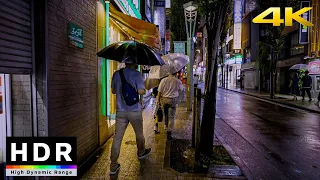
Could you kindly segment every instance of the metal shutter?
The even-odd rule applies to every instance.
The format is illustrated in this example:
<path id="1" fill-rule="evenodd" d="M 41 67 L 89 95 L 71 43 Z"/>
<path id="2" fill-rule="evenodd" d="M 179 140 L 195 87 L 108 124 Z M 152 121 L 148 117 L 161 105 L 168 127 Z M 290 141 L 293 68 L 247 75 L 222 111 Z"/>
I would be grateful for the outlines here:
<path id="1" fill-rule="evenodd" d="M 0 73 L 11 73 L 24 74 L 31 73 L 32 69 L 32 43 L 31 8 L 31 0 L 0 0 Z"/>

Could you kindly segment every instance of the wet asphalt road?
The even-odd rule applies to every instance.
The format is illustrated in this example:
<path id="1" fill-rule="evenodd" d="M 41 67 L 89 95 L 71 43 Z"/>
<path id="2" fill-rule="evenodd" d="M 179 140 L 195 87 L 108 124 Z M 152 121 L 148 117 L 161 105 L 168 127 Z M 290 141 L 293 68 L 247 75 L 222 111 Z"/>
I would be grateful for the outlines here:
<path id="1" fill-rule="evenodd" d="M 287 179 L 294 180 L 298 179 L 315 180 L 320 180 L 320 115 L 281 105 L 274 104 L 269 102 L 245 95 L 221 89 L 218 89 L 217 98 L 217 115 L 222 118 L 216 120 L 216 131 L 230 146 L 240 158 L 245 166 L 250 170 L 251 174 L 254 179 Z"/>

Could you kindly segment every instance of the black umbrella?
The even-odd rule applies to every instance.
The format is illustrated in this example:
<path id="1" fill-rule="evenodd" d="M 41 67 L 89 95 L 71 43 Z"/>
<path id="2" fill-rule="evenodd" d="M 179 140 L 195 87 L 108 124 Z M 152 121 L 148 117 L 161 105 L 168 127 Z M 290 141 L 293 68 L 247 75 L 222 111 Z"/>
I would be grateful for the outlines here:
<path id="1" fill-rule="evenodd" d="M 150 46 L 134 41 L 121 41 L 112 44 L 97 53 L 98 56 L 103 58 L 117 61 L 123 63 L 135 63 L 139 65 L 148 65 L 152 66 L 157 65 L 163 65 L 164 63 L 159 54 L 156 53 Z"/>

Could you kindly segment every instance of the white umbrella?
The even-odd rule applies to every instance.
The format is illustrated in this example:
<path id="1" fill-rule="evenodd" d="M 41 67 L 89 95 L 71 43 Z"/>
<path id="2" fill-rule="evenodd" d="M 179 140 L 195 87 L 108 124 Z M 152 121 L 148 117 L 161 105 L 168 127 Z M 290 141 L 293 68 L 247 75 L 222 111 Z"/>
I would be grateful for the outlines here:
<path id="1" fill-rule="evenodd" d="M 160 82 L 160 80 L 158 79 L 154 79 L 148 78 L 144 81 L 145 89 L 149 90 L 155 87 L 159 86 Z"/>
<path id="2" fill-rule="evenodd" d="M 158 86 L 160 82 L 159 80 L 171 74 L 178 72 L 183 68 L 189 63 L 189 57 L 186 55 L 179 53 L 173 53 L 171 54 L 167 54 L 167 55 L 160 57 L 164 60 L 165 64 L 161 66 L 152 66 L 149 73 L 149 77 L 145 80 L 145 88 L 148 90 Z"/>
<path id="3" fill-rule="evenodd" d="M 308 65 L 304 64 L 297 64 L 293 65 L 290 69 L 290 70 L 294 70 L 307 69 Z"/>
<path id="4" fill-rule="evenodd" d="M 175 73 L 179 71 L 189 63 L 189 57 L 186 55 L 179 53 L 172 53 L 161 57 L 165 63 L 164 65 L 160 66 L 152 66 L 149 73 L 149 78 L 154 79 L 160 79 L 169 75 Z"/>

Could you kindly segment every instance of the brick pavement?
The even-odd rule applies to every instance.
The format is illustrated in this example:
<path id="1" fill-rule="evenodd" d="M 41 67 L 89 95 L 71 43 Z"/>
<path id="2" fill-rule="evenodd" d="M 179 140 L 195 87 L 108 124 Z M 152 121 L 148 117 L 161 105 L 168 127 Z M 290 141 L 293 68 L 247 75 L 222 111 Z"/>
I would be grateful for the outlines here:
<path id="1" fill-rule="evenodd" d="M 200 177 L 192 177 L 180 174 L 164 166 L 165 162 L 166 136 L 161 122 L 160 127 L 161 134 L 154 135 L 153 126 L 154 124 L 151 112 L 154 104 L 153 98 L 143 111 L 144 123 L 144 132 L 146 140 L 146 146 L 152 148 L 152 152 L 148 160 L 139 162 L 136 155 L 135 135 L 132 127 L 129 125 L 123 139 L 119 161 L 121 168 L 117 176 L 109 176 L 110 152 L 112 142 L 112 138 L 103 146 L 103 150 L 100 156 L 95 163 L 85 174 L 81 179 L 85 180 L 90 179 L 117 179 L 122 180 L 137 179 L 156 180 L 164 179 L 168 180 L 193 179 L 210 179 L 212 178 Z M 192 126 L 192 112 L 185 111 L 185 107 L 180 105 L 177 110 L 175 125 L 176 130 L 172 135 L 178 138 L 189 139 L 191 138 Z"/>

